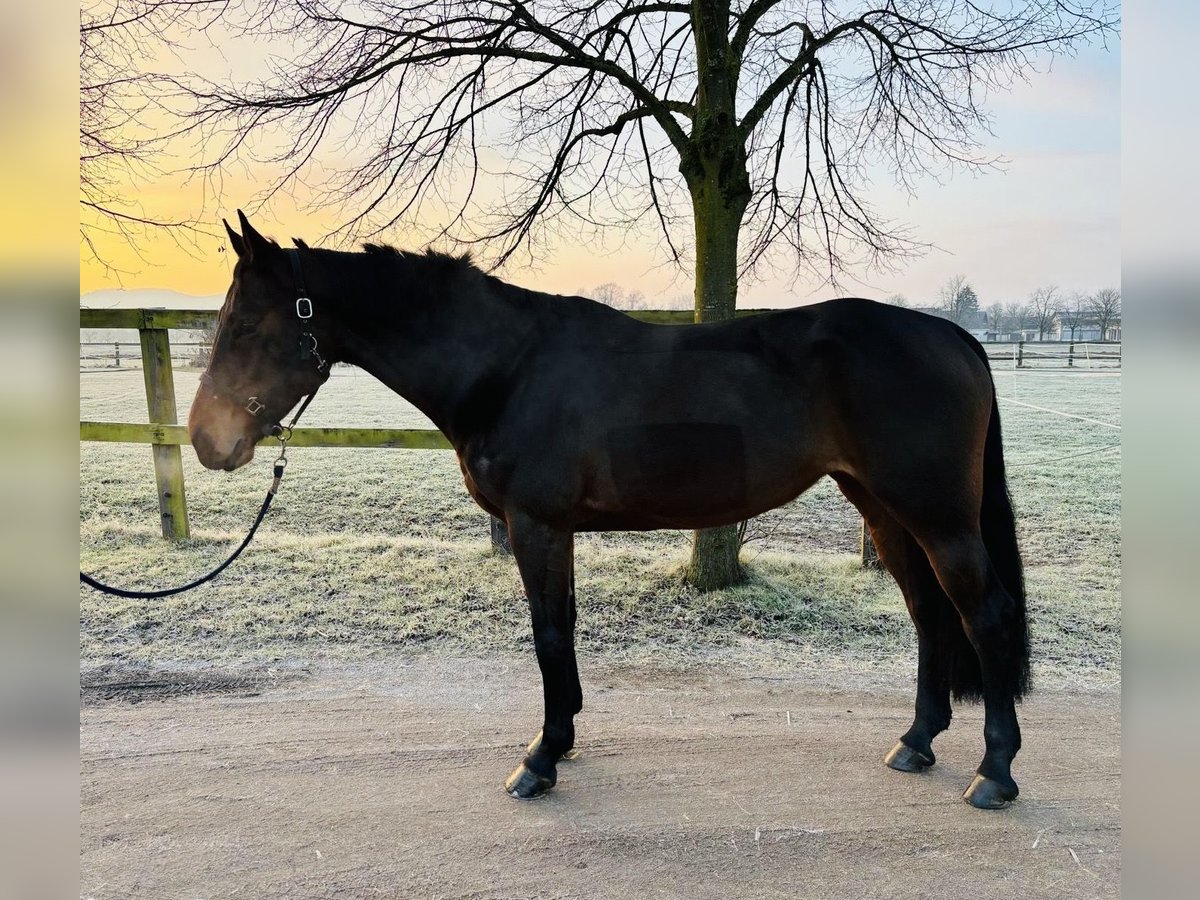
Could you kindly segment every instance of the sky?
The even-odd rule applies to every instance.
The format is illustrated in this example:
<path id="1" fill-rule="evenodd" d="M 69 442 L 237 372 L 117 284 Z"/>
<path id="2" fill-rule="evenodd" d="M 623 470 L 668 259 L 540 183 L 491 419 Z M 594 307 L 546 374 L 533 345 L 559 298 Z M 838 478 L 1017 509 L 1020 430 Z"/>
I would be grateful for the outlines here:
<path id="1" fill-rule="evenodd" d="M 983 137 L 986 151 L 1007 159 L 1003 172 L 920 180 L 912 197 L 883 182 L 876 185 L 870 200 L 892 219 L 911 226 L 914 236 L 935 248 L 891 273 L 854 272 L 835 290 L 826 284 L 775 276 L 740 285 L 739 307 L 778 307 L 850 295 L 880 298 L 899 293 L 915 306 L 932 303 L 940 286 L 953 275 L 964 274 L 984 304 L 1023 301 L 1037 287 L 1054 283 L 1067 291 L 1090 292 L 1120 281 L 1120 46 L 1082 49 L 1077 57 L 1056 59 L 1052 67 L 1006 93 L 992 96 L 986 107 L 994 119 L 993 135 Z M 110 240 L 101 247 L 110 267 L 99 265 L 81 249 L 80 293 L 109 288 L 157 288 L 200 296 L 223 295 L 229 281 L 232 259 L 225 251 L 221 215 L 231 218 L 261 187 L 244 168 L 222 172 L 222 194 L 215 198 L 199 184 L 165 176 L 134 188 L 147 207 L 164 215 L 203 216 L 212 232 L 182 245 L 165 234 L 147 235 L 135 249 Z M 544 291 L 568 294 L 610 281 L 673 305 L 688 304 L 692 287 L 687 273 L 675 271 L 641 241 L 610 233 L 602 244 L 563 243 L 532 266 L 516 262 L 498 274 L 507 280 Z M 334 218 L 305 209 L 306 196 L 279 199 L 252 219 L 260 231 L 284 240 L 297 235 L 314 241 L 329 230 Z M 390 240 L 406 247 L 403 233 Z"/>

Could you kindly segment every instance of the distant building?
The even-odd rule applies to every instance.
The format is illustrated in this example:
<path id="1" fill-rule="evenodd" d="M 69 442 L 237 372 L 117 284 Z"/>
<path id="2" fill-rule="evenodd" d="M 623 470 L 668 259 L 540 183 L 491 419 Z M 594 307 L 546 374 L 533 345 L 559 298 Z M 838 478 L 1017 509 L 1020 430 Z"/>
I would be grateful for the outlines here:
<path id="1" fill-rule="evenodd" d="M 1048 329 L 1039 338 L 1039 330 L 1036 318 L 1027 311 L 1016 314 L 1005 313 L 1001 317 L 999 328 L 995 328 L 984 310 L 971 311 L 959 324 L 979 341 L 1007 343 L 1045 341 L 1085 342 L 1112 341 L 1121 341 L 1121 322 L 1109 323 L 1106 334 L 1102 336 L 1097 315 L 1092 310 L 1084 310 L 1077 314 L 1065 309 L 1059 309 Z M 953 317 L 944 308 L 933 306 L 914 306 L 910 309 L 950 321 Z"/>
<path id="2" fill-rule="evenodd" d="M 1052 340 L 1085 342 L 1121 339 L 1121 326 L 1119 321 L 1109 324 L 1106 334 L 1102 334 L 1097 315 L 1091 311 L 1082 311 L 1077 314 L 1067 310 L 1060 310 L 1056 318 Z"/>
<path id="3" fill-rule="evenodd" d="M 983 341 L 997 340 L 993 332 L 989 331 L 986 312 L 980 310 L 973 310 L 966 314 L 958 323 L 961 327 L 978 340 Z M 916 311 L 944 319 L 953 320 L 949 312 L 942 307 L 911 307 Z"/>
<path id="4" fill-rule="evenodd" d="M 1031 324 L 1029 317 L 1023 317 L 1021 321 L 1016 323 L 1008 322 L 1001 330 L 989 332 L 988 341 L 1008 342 L 1039 341 L 1039 332 L 1036 324 Z M 1049 340 L 1053 339 L 1051 335 L 1047 334 L 1040 339 Z"/>

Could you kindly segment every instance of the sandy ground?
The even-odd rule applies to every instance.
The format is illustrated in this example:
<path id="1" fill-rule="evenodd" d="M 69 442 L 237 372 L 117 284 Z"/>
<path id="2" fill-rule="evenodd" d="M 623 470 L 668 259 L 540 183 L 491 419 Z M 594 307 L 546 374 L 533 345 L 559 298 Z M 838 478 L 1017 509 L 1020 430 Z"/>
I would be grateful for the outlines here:
<path id="1" fill-rule="evenodd" d="M 585 662 L 585 710 L 578 720 L 580 759 L 560 765 L 559 787 L 533 804 L 510 800 L 499 788 L 540 721 L 540 684 L 532 659 L 423 657 L 358 666 L 323 664 L 305 672 L 86 673 L 81 682 L 81 896 L 98 898 L 840 898 L 1030 898 L 1117 897 L 1120 890 L 1120 702 L 1116 693 L 1038 692 L 1023 706 L 1024 748 L 1014 769 L 1023 794 L 1011 808 L 994 814 L 972 810 L 958 799 L 982 753 L 981 709 L 966 707 L 937 745 L 939 764 L 922 776 L 893 773 L 879 759 L 910 721 L 911 687 L 894 681 L 720 667 L 669 672 Z"/>

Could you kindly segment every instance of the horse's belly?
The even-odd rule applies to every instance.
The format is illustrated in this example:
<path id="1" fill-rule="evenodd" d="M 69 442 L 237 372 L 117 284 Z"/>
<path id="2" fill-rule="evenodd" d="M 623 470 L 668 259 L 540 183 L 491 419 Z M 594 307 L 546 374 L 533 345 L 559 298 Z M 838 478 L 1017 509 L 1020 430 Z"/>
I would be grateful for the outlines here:
<path id="1" fill-rule="evenodd" d="M 806 472 L 803 449 L 798 441 L 747 433 L 742 426 L 720 423 L 686 422 L 612 428 L 605 437 L 597 479 L 585 502 L 595 529 L 695 528 L 733 522 L 785 503 L 814 481 L 817 475 Z"/>

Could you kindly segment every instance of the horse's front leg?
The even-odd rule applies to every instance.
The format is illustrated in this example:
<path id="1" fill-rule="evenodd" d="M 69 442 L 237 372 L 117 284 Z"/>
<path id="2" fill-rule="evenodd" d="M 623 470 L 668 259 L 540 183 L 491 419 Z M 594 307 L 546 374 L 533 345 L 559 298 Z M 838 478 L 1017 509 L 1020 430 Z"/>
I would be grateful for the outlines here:
<path id="1" fill-rule="evenodd" d="M 543 795 L 557 783 L 557 762 L 572 749 L 574 744 L 574 716 L 583 706 L 574 648 L 573 533 L 551 528 L 522 514 L 508 514 L 508 523 L 512 547 L 530 605 L 536 653 L 543 680 L 545 716 L 541 734 L 530 744 L 525 759 L 506 781 L 505 788 L 510 795 L 519 799 L 533 799 Z"/>

